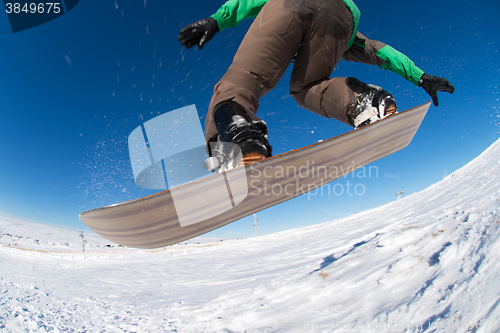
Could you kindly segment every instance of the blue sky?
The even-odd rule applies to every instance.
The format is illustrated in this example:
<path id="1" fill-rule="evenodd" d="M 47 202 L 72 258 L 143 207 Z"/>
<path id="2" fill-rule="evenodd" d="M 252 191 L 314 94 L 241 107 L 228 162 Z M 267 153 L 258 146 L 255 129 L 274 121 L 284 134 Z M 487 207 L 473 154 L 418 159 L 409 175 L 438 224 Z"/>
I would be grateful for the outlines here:
<path id="1" fill-rule="evenodd" d="M 82 0 L 73 10 L 57 19 L 32 29 L 13 34 L 6 14 L 0 16 L 0 159 L 0 214 L 75 229 L 82 227 L 78 215 L 81 211 L 136 198 L 153 193 L 135 186 L 128 155 L 127 138 L 133 129 L 160 114 L 192 104 L 196 105 L 203 124 L 213 88 L 230 64 L 239 44 L 253 20 L 246 20 L 239 27 L 220 32 L 202 51 L 182 49 L 177 39 L 179 29 L 190 22 L 209 16 L 221 6 L 223 1 Z M 339 184 L 363 184 L 363 196 L 306 195 L 259 213 L 260 231 L 266 233 L 330 220 L 396 200 L 395 192 L 402 189 L 408 194 L 424 189 L 467 163 L 499 138 L 500 110 L 499 92 L 500 4 L 497 0 L 475 2 L 460 0 L 445 3 L 427 0 L 415 2 L 358 0 L 357 4 L 362 13 L 359 30 L 370 38 L 383 41 L 407 55 L 428 74 L 447 77 L 456 89 L 455 95 L 440 93 L 440 107 L 432 107 L 410 146 L 395 154 L 372 164 L 379 171 L 370 178 L 348 177 L 339 180 Z M 348 132 L 349 127 L 334 121 L 322 118 L 298 107 L 288 95 L 288 71 L 277 88 L 262 99 L 259 114 L 270 127 L 270 141 L 276 154 Z M 426 93 L 393 73 L 371 66 L 341 61 L 332 76 L 353 76 L 365 82 L 379 85 L 393 93 L 401 111 L 430 100 Z M 245 237 L 253 234 L 253 216 L 229 225 L 212 234 L 223 237 Z"/>

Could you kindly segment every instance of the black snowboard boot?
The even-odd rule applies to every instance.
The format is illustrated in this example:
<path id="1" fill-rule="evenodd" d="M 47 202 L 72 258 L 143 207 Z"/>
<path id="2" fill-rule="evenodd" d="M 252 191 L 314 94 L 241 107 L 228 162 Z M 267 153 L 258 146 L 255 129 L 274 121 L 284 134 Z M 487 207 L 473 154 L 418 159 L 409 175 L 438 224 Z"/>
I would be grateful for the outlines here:
<path id="1" fill-rule="evenodd" d="M 396 103 L 392 95 L 378 86 L 364 83 L 352 77 L 346 78 L 346 83 L 354 92 L 356 100 L 355 110 L 348 115 L 352 124 L 356 129 L 367 125 L 371 123 L 384 118 L 392 114 L 397 112 L 397 108 Z"/>
<path id="2" fill-rule="evenodd" d="M 211 156 L 205 163 L 205 167 L 211 171 L 220 172 L 228 170 L 238 166 L 246 165 L 257 162 L 271 156 L 272 149 L 267 139 L 267 125 L 263 120 L 251 121 L 243 108 L 239 105 L 233 102 L 224 102 L 216 106 L 214 113 L 214 119 L 217 130 L 219 134 L 218 139 L 215 143 L 209 143 L 210 154 Z"/>

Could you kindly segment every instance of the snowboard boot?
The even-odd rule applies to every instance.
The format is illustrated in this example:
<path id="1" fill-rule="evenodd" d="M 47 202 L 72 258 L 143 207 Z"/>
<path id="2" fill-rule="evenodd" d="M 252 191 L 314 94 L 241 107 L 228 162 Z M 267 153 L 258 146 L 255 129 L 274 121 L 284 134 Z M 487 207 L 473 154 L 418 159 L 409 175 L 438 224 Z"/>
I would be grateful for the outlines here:
<path id="1" fill-rule="evenodd" d="M 213 114 L 216 127 L 219 134 L 216 142 L 209 142 L 209 152 L 211 157 L 205 162 L 204 166 L 211 171 L 216 172 L 222 172 L 237 167 L 261 161 L 271 156 L 272 149 L 267 139 L 267 126 L 265 122 L 261 120 L 255 121 L 250 120 L 245 110 L 239 105 L 233 102 L 223 102 L 216 107 Z"/>
<path id="2" fill-rule="evenodd" d="M 384 118 L 392 114 L 397 112 L 397 108 L 396 103 L 392 95 L 378 86 L 364 83 L 352 77 L 346 78 L 346 84 L 353 90 L 356 100 L 355 110 L 348 114 L 350 120 L 355 129 L 365 126 L 371 123 Z"/>

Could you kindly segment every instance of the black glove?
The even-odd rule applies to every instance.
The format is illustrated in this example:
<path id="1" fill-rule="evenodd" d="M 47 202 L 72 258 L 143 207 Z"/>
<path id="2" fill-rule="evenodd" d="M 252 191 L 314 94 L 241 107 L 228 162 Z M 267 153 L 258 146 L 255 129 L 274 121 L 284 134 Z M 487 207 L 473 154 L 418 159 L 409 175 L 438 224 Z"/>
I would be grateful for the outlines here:
<path id="1" fill-rule="evenodd" d="M 190 24 L 180 30 L 178 38 L 182 45 L 185 45 L 188 49 L 198 44 L 198 49 L 202 49 L 206 42 L 212 39 L 215 34 L 219 31 L 218 23 L 212 18 L 206 18 L 208 19 L 203 19 Z"/>
<path id="2" fill-rule="evenodd" d="M 453 93 L 455 89 L 451 83 L 447 79 L 439 77 L 431 76 L 424 73 L 418 84 L 418 86 L 423 88 L 431 97 L 436 107 L 439 104 L 438 99 L 437 92 L 442 91 L 450 93 Z"/>

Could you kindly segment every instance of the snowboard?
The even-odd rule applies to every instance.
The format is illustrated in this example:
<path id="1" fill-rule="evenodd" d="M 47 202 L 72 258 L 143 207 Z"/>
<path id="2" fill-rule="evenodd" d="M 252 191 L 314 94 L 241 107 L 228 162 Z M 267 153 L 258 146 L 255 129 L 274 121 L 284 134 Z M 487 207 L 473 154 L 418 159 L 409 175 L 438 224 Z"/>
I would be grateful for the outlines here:
<path id="1" fill-rule="evenodd" d="M 371 124 L 330 139 L 268 158 L 261 162 L 236 168 L 138 199 L 82 212 L 79 216 L 80 220 L 97 233 L 107 239 L 124 246 L 147 249 L 168 246 L 198 236 L 265 209 L 312 191 L 332 191 L 332 186 L 326 187 L 329 183 L 371 163 L 405 148 L 411 142 L 432 102 L 394 114 Z"/>

